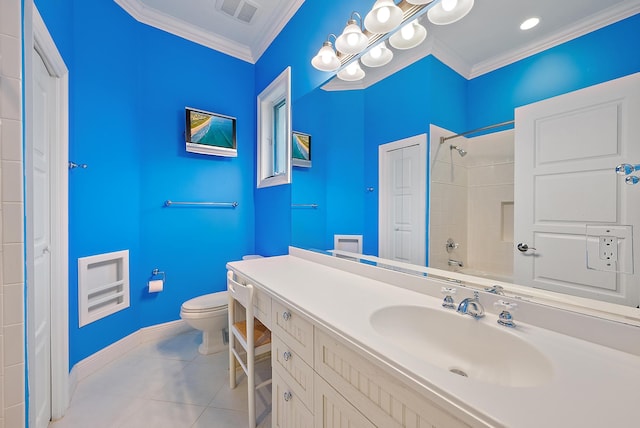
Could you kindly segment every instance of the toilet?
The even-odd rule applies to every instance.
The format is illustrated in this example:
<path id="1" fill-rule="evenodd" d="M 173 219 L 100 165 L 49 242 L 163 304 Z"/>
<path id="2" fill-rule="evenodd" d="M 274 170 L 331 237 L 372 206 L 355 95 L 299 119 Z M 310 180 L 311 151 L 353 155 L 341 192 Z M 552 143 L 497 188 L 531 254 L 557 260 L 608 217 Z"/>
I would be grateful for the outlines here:
<path id="1" fill-rule="evenodd" d="M 228 326 L 228 299 L 227 290 L 224 291 L 198 296 L 183 303 L 181 307 L 180 316 L 187 324 L 196 329 L 202 331 L 202 342 L 198 349 L 201 354 L 205 355 L 215 353 L 226 349 L 227 344 L 225 338 Z"/>

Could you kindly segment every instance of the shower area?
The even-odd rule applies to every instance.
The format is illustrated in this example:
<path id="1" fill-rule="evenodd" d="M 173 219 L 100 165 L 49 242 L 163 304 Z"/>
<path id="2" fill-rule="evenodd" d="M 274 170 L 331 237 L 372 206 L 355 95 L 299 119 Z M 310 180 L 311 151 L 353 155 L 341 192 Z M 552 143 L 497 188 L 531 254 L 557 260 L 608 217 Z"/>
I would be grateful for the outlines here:
<path id="1" fill-rule="evenodd" d="M 514 129 L 501 131 L 470 138 L 465 137 L 477 131 L 455 135 L 451 132 L 432 125 L 431 129 L 430 178 L 429 267 L 480 276 L 501 281 L 511 281 L 513 277 L 514 154 Z M 506 124 L 499 124 L 488 128 L 500 127 Z"/>

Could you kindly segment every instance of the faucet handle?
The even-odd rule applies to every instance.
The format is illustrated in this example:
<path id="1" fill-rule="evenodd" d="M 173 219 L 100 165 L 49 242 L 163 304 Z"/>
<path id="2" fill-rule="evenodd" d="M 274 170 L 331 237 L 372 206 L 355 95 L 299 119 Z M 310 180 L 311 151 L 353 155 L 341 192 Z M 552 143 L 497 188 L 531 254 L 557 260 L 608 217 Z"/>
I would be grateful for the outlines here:
<path id="1" fill-rule="evenodd" d="M 441 289 L 441 293 L 445 295 L 445 297 L 443 301 L 442 306 L 449 309 L 455 309 L 456 307 L 452 296 L 456 294 L 457 293 L 457 289 L 456 288 L 446 287 L 442 287 Z"/>
<path id="2" fill-rule="evenodd" d="M 514 328 L 516 325 L 514 321 L 511 313 L 517 309 L 518 304 L 500 300 L 499 300 L 494 303 L 495 308 L 502 309 L 499 315 L 497 320 L 498 324 L 508 327 Z"/>

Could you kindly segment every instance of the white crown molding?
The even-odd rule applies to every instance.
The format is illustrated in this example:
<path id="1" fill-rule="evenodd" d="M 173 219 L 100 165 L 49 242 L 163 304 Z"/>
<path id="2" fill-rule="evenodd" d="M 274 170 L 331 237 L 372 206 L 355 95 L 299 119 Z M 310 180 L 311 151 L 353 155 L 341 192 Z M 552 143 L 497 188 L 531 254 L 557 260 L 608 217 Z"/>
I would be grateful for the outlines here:
<path id="1" fill-rule="evenodd" d="M 472 66 L 465 61 L 454 51 L 442 43 L 439 39 L 435 39 L 433 44 L 432 55 L 459 74 L 469 80 L 472 68 Z"/>
<path id="2" fill-rule="evenodd" d="M 364 69 L 367 74 L 363 80 L 356 82 L 348 82 L 335 78 L 322 86 L 322 90 L 333 91 L 365 89 L 382 80 L 396 72 L 431 54 L 458 74 L 469 80 L 511 64 L 614 23 L 640 13 L 640 4 L 635 1 L 616 5 L 597 14 L 579 21 L 572 26 L 556 33 L 542 40 L 526 46 L 472 65 L 468 64 L 457 54 L 437 39 L 429 37 L 424 44 L 406 54 L 398 55 L 398 51 L 394 50 L 395 58 L 387 65 L 379 69 Z"/>
<path id="3" fill-rule="evenodd" d="M 231 40 L 200 29 L 174 17 L 162 13 L 145 5 L 139 0 L 114 0 L 118 5 L 138 21 L 215 50 L 250 63 L 254 64 L 257 59 L 248 46 L 237 43 Z"/>
<path id="4" fill-rule="evenodd" d="M 263 54 L 297 11 L 304 2 L 306 0 L 296 0 L 294 1 L 287 2 L 287 9 L 277 15 L 281 18 L 273 24 L 269 25 L 263 37 L 257 38 L 256 42 L 251 46 L 251 50 L 255 59 L 254 63 L 258 61 Z"/>
<path id="5" fill-rule="evenodd" d="M 476 64 L 471 67 L 471 72 L 466 76 L 469 80 L 513 63 L 584 35 L 634 15 L 640 12 L 640 5 L 637 1 L 630 3 L 622 3 L 605 10 L 594 16 L 588 17 L 577 22 L 572 26 L 556 33 L 542 40 L 499 56 L 494 57 Z"/>

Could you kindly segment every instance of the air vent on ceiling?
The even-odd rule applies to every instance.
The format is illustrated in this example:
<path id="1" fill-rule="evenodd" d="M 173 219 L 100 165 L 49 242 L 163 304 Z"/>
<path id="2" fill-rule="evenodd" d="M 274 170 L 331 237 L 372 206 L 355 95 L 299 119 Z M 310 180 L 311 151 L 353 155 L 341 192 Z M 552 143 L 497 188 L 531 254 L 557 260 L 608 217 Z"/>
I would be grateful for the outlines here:
<path id="1" fill-rule="evenodd" d="M 216 4 L 218 10 L 239 21 L 250 24 L 259 8 L 259 7 L 245 0 L 218 0 Z"/>

